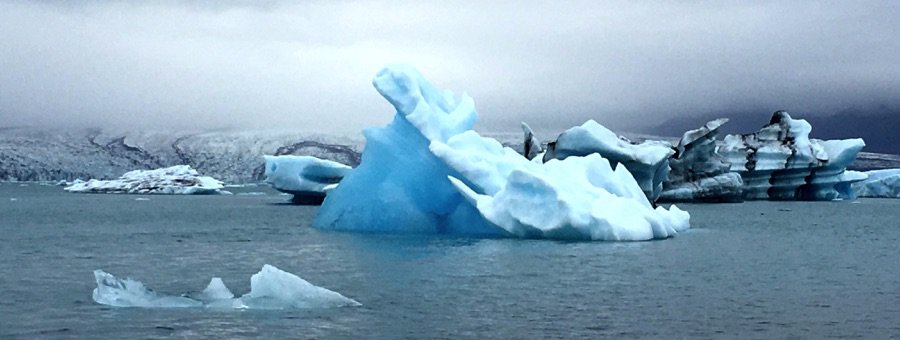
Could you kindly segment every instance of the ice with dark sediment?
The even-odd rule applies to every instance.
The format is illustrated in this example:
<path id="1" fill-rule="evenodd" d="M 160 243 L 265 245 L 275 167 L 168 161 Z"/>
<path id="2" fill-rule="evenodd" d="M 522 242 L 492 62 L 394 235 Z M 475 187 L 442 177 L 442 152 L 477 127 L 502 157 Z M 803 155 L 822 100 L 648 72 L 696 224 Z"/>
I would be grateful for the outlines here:
<path id="1" fill-rule="evenodd" d="M 741 176 L 737 173 L 730 171 L 731 165 L 727 159 L 716 152 L 716 143 L 719 128 L 729 120 L 722 118 L 708 122 L 698 129 L 687 131 L 680 140 L 676 148 L 676 153 L 670 158 L 669 163 L 671 170 L 664 184 L 659 200 L 667 202 L 734 202 L 742 200 L 742 192 L 743 182 Z"/>
<path id="2" fill-rule="evenodd" d="M 739 173 L 744 181 L 743 193 L 744 199 L 799 200 L 831 200 L 841 198 L 852 199 L 852 192 L 848 191 L 849 183 L 864 179 L 857 175 L 845 173 L 847 166 L 851 164 L 865 144 L 862 138 L 826 141 L 808 138 L 813 127 L 804 119 L 792 119 L 788 112 L 778 111 L 773 114 L 770 123 L 757 132 L 743 135 L 727 135 L 718 150 L 731 164 L 731 171 Z"/>

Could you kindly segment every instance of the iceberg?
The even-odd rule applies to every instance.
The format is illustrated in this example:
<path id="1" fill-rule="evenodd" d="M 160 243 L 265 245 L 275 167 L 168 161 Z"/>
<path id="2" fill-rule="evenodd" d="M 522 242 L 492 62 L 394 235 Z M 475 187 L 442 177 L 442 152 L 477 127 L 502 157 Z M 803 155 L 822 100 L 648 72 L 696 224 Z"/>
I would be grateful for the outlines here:
<path id="1" fill-rule="evenodd" d="M 127 278 L 125 279 L 119 279 L 112 275 L 101 270 L 95 270 L 94 274 L 97 286 L 93 291 L 92 297 L 95 302 L 106 305 L 118 307 L 170 308 L 193 307 L 199 307 L 203 305 L 201 301 L 179 296 L 163 295 L 155 292 L 145 287 L 141 282 Z"/>
<path id="2" fill-rule="evenodd" d="M 540 155 L 542 156 L 544 151 L 541 145 L 541 143 L 536 136 L 534 132 L 528 124 L 522 122 L 521 125 L 524 135 L 523 152 L 523 156 L 530 160 L 534 159 Z"/>
<path id="3" fill-rule="evenodd" d="M 670 210 L 653 207 L 628 169 L 624 167 L 613 168 L 608 160 L 596 154 L 549 160 L 545 163 L 533 162 L 494 139 L 482 137 L 472 129 L 478 119 L 473 100 L 465 94 L 457 99 L 451 92 L 439 90 L 410 66 L 396 65 L 384 69 L 372 80 L 376 90 L 397 109 L 393 120 L 387 127 L 365 130 L 366 144 L 360 165 L 346 176 L 338 187 L 327 195 L 312 225 L 321 229 L 380 232 L 445 233 L 573 240 L 645 240 L 670 237 L 689 228 L 689 214 L 673 206 Z"/>
<path id="4" fill-rule="evenodd" d="M 580 126 L 572 128 L 562 133 L 555 142 L 549 144 L 543 158 L 544 162 L 554 159 L 565 159 L 572 156 L 585 156 L 596 153 L 609 160 L 614 170 L 619 163 L 627 168 L 650 201 L 655 201 L 662 191 L 662 184 L 666 179 L 670 170 L 669 163 L 669 158 L 675 152 L 670 144 L 660 141 L 647 141 L 637 144 L 617 135 L 592 119 Z"/>
<path id="5" fill-rule="evenodd" d="M 293 195 L 293 203 L 317 205 L 322 203 L 328 190 L 333 189 L 352 168 L 346 165 L 333 161 L 325 160 L 310 156 L 295 156 L 291 155 L 277 156 L 264 156 L 266 164 L 265 168 L 266 182 L 276 190 Z"/>
<path id="6" fill-rule="evenodd" d="M 117 193 L 140 194 L 221 194 L 225 193 L 223 183 L 211 177 L 199 175 L 197 171 L 187 165 L 179 165 L 170 167 L 151 170 L 135 170 L 126 173 L 119 178 L 112 180 L 100 180 L 92 179 L 88 181 L 81 181 L 77 180 L 63 189 L 66 191 L 80 193 Z"/>
<path id="7" fill-rule="evenodd" d="M 240 302 L 245 308 L 258 309 L 295 309 L 324 308 L 348 306 L 360 306 L 360 303 L 331 290 L 316 286 L 297 276 L 270 265 L 264 265 L 261 271 L 251 277 L 251 291 L 240 298 Z"/>
<path id="8" fill-rule="evenodd" d="M 852 184 L 852 188 L 858 197 L 885 198 L 900 198 L 900 169 L 884 169 L 878 170 L 868 171 L 863 174 L 868 178 Z"/>
<path id="9" fill-rule="evenodd" d="M 839 198 L 850 198 L 838 188 L 847 186 L 845 182 L 859 180 L 855 175 L 844 176 L 845 169 L 855 160 L 858 153 L 866 145 L 862 139 L 831 140 L 825 141 L 809 138 L 812 127 L 806 120 L 794 119 L 785 111 L 777 111 L 773 115 L 769 123 L 757 132 L 743 135 L 727 135 L 718 151 L 731 162 L 731 170 L 740 174 L 744 182 L 744 199 L 797 200 L 831 200 Z"/>
<path id="10" fill-rule="evenodd" d="M 731 165 L 726 158 L 716 152 L 717 147 L 716 142 L 719 128 L 728 121 L 727 117 L 708 122 L 703 126 L 697 129 L 688 131 L 682 136 L 676 148 L 676 152 L 669 161 L 671 170 L 665 182 L 659 200 L 667 202 L 737 202 L 742 201 L 742 190 L 743 182 L 741 177 L 738 173 L 730 171 Z"/>
<path id="11" fill-rule="evenodd" d="M 145 287 L 141 282 L 130 279 L 120 279 L 101 270 L 95 270 L 94 274 L 97 286 L 93 291 L 93 300 L 100 304 L 118 307 L 173 308 L 201 307 L 212 308 L 257 309 L 301 309 L 352 306 L 360 306 L 361 304 L 336 292 L 314 285 L 297 276 L 267 264 L 260 271 L 251 277 L 251 291 L 236 299 L 220 278 L 212 278 L 208 286 L 200 293 L 181 296 L 160 294 Z"/>

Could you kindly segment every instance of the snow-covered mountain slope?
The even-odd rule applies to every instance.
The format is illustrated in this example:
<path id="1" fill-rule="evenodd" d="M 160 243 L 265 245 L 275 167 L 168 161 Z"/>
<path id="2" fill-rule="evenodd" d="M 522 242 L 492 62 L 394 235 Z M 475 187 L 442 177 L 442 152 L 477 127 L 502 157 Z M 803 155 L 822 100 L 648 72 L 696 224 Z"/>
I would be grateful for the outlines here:
<path id="1" fill-rule="evenodd" d="M 358 164 L 363 142 L 362 138 L 356 138 L 294 132 L 139 132 L 88 130 L 74 131 L 45 130 L 29 128 L 0 130 L 0 181 L 46 181 L 84 179 L 92 178 L 103 179 L 115 178 L 128 171 L 159 168 L 182 164 L 189 165 L 201 173 L 232 183 L 257 182 L 263 180 L 265 171 L 263 155 L 308 155 L 352 165 Z"/>
<path id="2" fill-rule="evenodd" d="M 153 169 L 182 164 L 189 165 L 202 173 L 230 183 L 260 182 L 265 178 L 264 155 L 309 155 L 354 166 L 358 164 L 364 141 L 361 133 L 349 136 L 335 136 L 312 133 L 277 131 L 233 131 L 201 132 L 77 130 L 73 131 L 32 128 L 0 128 L 0 181 L 52 181 L 96 178 L 101 179 L 116 178 L 126 172 L 141 169 Z M 900 155 L 861 152 L 856 161 L 847 169 L 864 171 L 889 168 L 900 168 Z M 524 147 L 522 132 L 510 127 L 511 132 L 497 133 L 483 133 L 518 151 Z M 633 141 L 654 140 L 666 140 L 676 144 L 677 138 L 624 134 Z M 538 135 L 540 141 L 551 141 L 561 130 Z"/>

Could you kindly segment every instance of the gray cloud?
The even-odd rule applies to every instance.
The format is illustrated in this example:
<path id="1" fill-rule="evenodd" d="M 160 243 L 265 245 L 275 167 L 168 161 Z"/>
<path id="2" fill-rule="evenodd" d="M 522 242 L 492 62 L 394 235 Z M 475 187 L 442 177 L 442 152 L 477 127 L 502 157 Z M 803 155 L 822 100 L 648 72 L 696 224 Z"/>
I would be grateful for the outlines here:
<path id="1" fill-rule="evenodd" d="M 371 77 L 384 65 L 396 62 L 412 62 L 439 86 L 469 93 L 476 101 L 484 129 L 515 129 L 519 119 L 550 128 L 571 126 L 591 117 L 613 128 L 640 126 L 685 115 L 746 108 L 793 109 L 807 115 L 831 113 L 847 108 L 882 104 L 900 106 L 896 90 L 900 85 L 900 23 L 895 19 L 900 7 L 896 1 L 848 2 L 602 2 L 489 2 L 462 1 L 434 2 L 276 2 L 229 1 L 225 2 L 118 2 L 54 3 L 0 2 L 0 125 L 104 126 L 146 128 L 273 128 L 350 132 L 389 121 L 393 111 L 370 86 Z"/>

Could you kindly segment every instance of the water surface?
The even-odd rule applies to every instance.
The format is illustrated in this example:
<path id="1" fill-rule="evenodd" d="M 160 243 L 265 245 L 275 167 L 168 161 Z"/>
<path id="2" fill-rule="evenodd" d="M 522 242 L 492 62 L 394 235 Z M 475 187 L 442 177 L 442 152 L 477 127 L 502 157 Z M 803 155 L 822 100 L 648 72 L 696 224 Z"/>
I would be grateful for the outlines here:
<path id="1" fill-rule="evenodd" d="M 0 338 L 168 338 L 172 337 L 361 338 L 514 338 L 681 337 L 700 338 L 844 337 L 882 338 L 900 335 L 900 254 L 897 246 L 900 239 L 900 200 L 863 199 L 857 202 L 750 202 L 742 204 L 679 205 L 692 214 L 692 230 L 669 240 L 631 243 L 582 243 L 505 239 L 476 239 L 442 236 L 357 234 L 319 231 L 309 226 L 317 208 L 284 205 L 285 197 L 261 188 L 248 188 L 243 191 L 267 191 L 267 196 L 143 196 L 65 193 L 58 187 L 0 183 L 0 320 Z M 180 293 L 203 289 L 211 277 L 220 276 L 237 295 L 249 291 L 249 277 L 268 263 L 361 302 L 364 306 L 321 310 L 282 311 L 114 308 L 93 303 L 93 269 L 102 269 L 118 276 L 136 278 L 159 292 Z"/>

